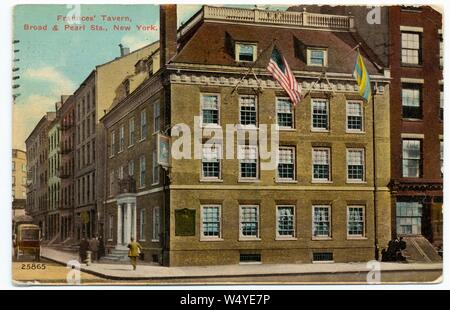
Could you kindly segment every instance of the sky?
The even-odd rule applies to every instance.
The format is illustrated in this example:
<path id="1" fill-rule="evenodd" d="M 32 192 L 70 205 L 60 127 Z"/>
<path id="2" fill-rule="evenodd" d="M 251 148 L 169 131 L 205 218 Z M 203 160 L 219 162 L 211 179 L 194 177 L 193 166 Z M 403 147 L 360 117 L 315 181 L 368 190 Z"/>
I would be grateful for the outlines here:
<path id="1" fill-rule="evenodd" d="M 159 5 L 115 5 L 105 4 L 103 5 L 80 5 L 79 10 L 71 5 L 17 5 L 14 9 L 13 25 L 14 39 L 21 41 L 15 44 L 14 49 L 19 49 L 14 58 L 20 60 L 14 64 L 20 69 L 15 73 L 21 77 L 15 82 L 21 86 L 13 92 L 20 94 L 17 98 L 13 107 L 13 148 L 25 149 L 25 140 L 46 111 L 54 111 L 55 102 L 59 101 L 61 95 L 71 95 L 96 66 L 114 59 L 120 55 L 119 42 L 128 47 L 133 51 L 159 39 L 159 30 L 142 31 L 137 29 L 137 25 L 159 25 Z M 86 29 L 82 31 L 68 31 L 63 29 L 69 23 L 59 19 L 77 12 L 82 16 L 94 16 L 94 21 L 82 21 L 79 25 L 86 25 Z M 177 5 L 178 25 L 186 21 L 201 8 L 201 5 Z M 102 15 L 127 17 L 131 20 L 110 22 L 104 21 Z M 47 30 L 25 30 L 26 24 L 36 26 L 47 25 Z M 112 25 L 131 26 L 129 31 L 114 30 Z M 94 24 L 108 29 L 108 31 L 93 31 L 89 29 Z M 287 6 L 279 6 L 270 8 L 284 10 Z M 247 5 L 232 5 L 236 7 L 254 7 Z M 53 31 L 54 26 L 58 27 L 58 31 Z"/>

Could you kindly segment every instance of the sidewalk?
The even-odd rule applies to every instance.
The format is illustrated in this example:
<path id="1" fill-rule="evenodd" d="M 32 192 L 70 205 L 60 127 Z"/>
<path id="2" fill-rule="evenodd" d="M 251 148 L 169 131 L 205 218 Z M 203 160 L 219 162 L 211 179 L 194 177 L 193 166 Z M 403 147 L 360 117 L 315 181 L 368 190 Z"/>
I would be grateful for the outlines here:
<path id="1" fill-rule="evenodd" d="M 365 263 L 341 263 L 319 264 L 249 264 L 213 266 L 171 267 L 143 265 L 138 265 L 137 271 L 133 271 L 130 264 L 111 264 L 95 263 L 89 266 L 81 265 L 81 271 L 112 280 L 146 280 L 188 278 L 208 278 L 231 277 L 265 276 L 288 275 L 329 274 L 356 273 L 368 273 L 370 270 Z M 419 271 L 442 270 L 442 263 L 416 263 L 412 264 L 398 263 L 381 263 L 381 272 L 402 271 Z M 78 260 L 78 256 L 72 253 L 60 251 L 51 248 L 43 247 L 41 250 L 42 257 L 64 265 L 71 260 Z"/>

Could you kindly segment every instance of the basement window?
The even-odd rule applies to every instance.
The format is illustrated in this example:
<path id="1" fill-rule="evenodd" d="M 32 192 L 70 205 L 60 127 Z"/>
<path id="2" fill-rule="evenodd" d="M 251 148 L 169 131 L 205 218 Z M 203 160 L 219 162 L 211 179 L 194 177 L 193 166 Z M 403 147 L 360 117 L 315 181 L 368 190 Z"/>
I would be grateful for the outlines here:
<path id="1" fill-rule="evenodd" d="M 331 252 L 317 252 L 313 253 L 313 262 L 333 262 L 333 253 Z"/>
<path id="2" fill-rule="evenodd" d="M 256 57 L 257 45 L 252 43 L 236 43 L 235 49 L 236 53 L 236 59 L 234 60 L 241 62 L 252 62 L 256 60 Z"/>
<path id="3" fill-rule="evenodd" d="M 240 263 L 261 263 L 261 254 L 259 253 L 240 253 Z"/>

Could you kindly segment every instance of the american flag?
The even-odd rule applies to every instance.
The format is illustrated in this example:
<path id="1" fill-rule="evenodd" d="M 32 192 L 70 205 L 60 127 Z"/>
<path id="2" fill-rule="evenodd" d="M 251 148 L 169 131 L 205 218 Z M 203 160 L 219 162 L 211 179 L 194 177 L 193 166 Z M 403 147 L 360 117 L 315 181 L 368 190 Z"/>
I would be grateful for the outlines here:
<path id="1" fill-rule="evenodd" d="M 281 54 L 275 46 L 272 51 L 271 57 L 268 64 L 267 69 L 273 76 L 287 93 L 293 105 L 296 106 L 302 99 L 301 91 L 301 87 L 296 80 L 294 75 L 290 69 L 285 58 Z"/>

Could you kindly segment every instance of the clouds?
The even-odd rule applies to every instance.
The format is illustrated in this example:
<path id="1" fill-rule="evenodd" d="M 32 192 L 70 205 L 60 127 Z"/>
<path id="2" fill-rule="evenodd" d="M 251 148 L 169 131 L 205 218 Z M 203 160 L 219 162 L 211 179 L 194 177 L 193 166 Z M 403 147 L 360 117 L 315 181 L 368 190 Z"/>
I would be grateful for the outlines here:
<path id="1" fill-rule="evenodd" d="M 130 48 L 130 51 L 133 51 L 143 47 L 151 43 L 152 43 L 158 39 L 158 35 L 154 32 L 141 32 L 143 33 L 128 34 L 123 37 L 122 36 L 121 42 L 123 45 Z"/>
<path id="2" fill-rule="evenodd" d="M 59 96 L 63 94 L 68 94 L 72 93 L 75 89 L 75 84 L 62 73 L 55 68 L 51 66 L 44 66 L 37 68 L 29 68 L 23 72 L 23 78 L 31 80 L 34 82 L 41 82 L 47 84 L 49 90 L 45 93 L 56 95 L 54 96 Z"/>
<path id="3" fill-rule="evenodd" d="M 25 140 L 29 135 L 35 126 L 47 111 L 54 111 L 54 105 L 57 100 L 58 99 L 41 95 L 34 94 L 27 97 L 23 100 L 13 105 L 13 133 L 12 142 L 13 148 L 16 148 L 25 150 Z"/>

